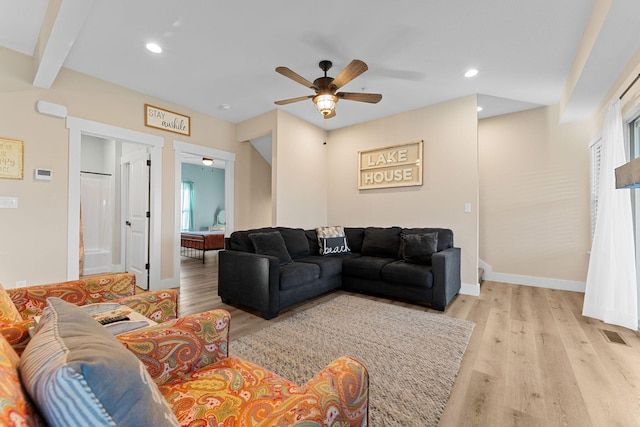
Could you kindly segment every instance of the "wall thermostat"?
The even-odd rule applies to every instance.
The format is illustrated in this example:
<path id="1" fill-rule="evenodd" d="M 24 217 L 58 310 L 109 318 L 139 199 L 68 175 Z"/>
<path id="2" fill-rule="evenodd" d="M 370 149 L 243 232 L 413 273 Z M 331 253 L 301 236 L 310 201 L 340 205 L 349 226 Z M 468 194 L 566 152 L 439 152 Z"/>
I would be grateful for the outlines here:
<path id="1" fill-rule="evenodd" d="M 34 176 L 36 180 L 40 180 L 51 181 L 52 179 L 52 171 L 53 170 L 49 169 L 36 168 L 34 174 Z"/>

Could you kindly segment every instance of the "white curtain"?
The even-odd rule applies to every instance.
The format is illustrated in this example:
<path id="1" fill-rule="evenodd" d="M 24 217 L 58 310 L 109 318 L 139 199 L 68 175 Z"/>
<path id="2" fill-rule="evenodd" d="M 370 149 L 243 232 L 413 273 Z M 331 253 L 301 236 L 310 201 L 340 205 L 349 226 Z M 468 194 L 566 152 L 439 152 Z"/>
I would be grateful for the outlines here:
<path id="1" fill-rule="evenodd" d="M 599 319 L 606 323 L 618 325 L 634 330 L 638 330 L 638 312 L 634 238 L 630 189 L 615 189 L 615 168 L 625 163 L 624 140 L 623 125 L 619 99 L 606 109 L 602 137 L 602 151 L 596 222 L 587 277 L 583 311 L 583 315 Z"/>

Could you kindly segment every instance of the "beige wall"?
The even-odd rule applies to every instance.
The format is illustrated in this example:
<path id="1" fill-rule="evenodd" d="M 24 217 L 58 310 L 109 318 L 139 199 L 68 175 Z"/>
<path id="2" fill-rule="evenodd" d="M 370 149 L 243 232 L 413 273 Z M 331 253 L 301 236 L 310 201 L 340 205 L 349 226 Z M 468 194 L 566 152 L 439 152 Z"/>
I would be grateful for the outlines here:
<path id="1" fill-rule="evenodd" d="M 325 224 L 327 208 L 326 163 L 326 146 L 323 145 L 324 133 L 322 129 L 281 110 L 274 110 L 238 124 L 236 134 L 237 140 L 245 141 L 271 133 L 272 139 L 271 192 L 272 213 L 270 224 L 253 223 L 255 227 L 270 225 L 306 228 L 314 228 Z"/>
<path id="2" fill-rule="evenodd" d="M 276 146 L 274 158 L 276 191 L 274 195 L 275 207 L 274 225 L 283 226 L 298 227 L 307 229 L 325 225 L 327 220 L 327 185 L 326 148 L 323 130 L 283 111 L 278 110 L 278 125 L 277 138 L 273 139 Z"/>
<path id="3" fill-rule="evenodd" d="M 462 248 L 462 280 L 464 285 L 477 286 L 478 232 L 478 166 L 477 143 L 477 100 L 475 96 L 471 96 L 330 132 L 328 142 L 328 221 L 330 225 L 365 226 L 446 227 L 454 230 L 455 245 Z M 373 148 L 404 143 L 424 139 L 424 174 L 422 186 L 371 190 L 357 190 L 358 151 Z M 464 213 L 464 203 L 472 203 L 472 213 Z"/>
<path id="4" fill-rule="evenodd" d="M 234 125 L 194 111 L 178 106 L 63 68 L 50 90 L 39 89 L 32 86 L 32 58 L 0 47 L 0 137 L 23 140 L 25 149 L 24 180 L 0 180 L 0 196 L 19 197 L 19 209 L 0 209 L 0 229 L 2 237 L 0 248 L 0 283 L 11 289 L 17 280 L 26 280 L 28 285 L 66 280 L 67 251 L 68 133 L 64 120 L 37 114 L 35 106 L 39 99 L 67 106 L 69 115 L 164 137 L 162 186 L 161 259 L 161 280 L 173 277 L 174 213 L 174 153 L 171 142 L 175 139 L 236 153 L 236 177 L 246 177 L 251 169 L 251 150 L 236 142 Z M 149 103 L 192 116 L 192 136 L 188 137 L 144 127 L 143 103 Z M 249 182 L 239 179 L 235 187 L 235 200 L 252 200 L 254 188 Z M 53 169 L 53 182 L 34 181 L 33 172 L 36 167 Z M 236 227 L 244 227 L 244 222 L 236 219 Z"/>
<path id="5" fill-rule="evenodd" d="M 585 282 L 590 246 L 590 218 L 589 143 L 596 135 L 592 121 L 558 124 L 558 106 L 552 106 L 481 120 L 479 124 L 480 202 L 480 258 L 496 272 L 500 274 Z"/>

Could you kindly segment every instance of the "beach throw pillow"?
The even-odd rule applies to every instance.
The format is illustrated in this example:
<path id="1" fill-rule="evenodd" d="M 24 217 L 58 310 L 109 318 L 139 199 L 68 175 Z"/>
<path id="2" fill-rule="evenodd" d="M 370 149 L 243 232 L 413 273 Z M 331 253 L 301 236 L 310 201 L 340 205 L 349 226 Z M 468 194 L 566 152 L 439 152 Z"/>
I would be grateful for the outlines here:
<path id="1" fill-rule="evenodd" d="M 344 229 L 342 226 L 331 226 L 327 227 L 320 227 L 316 229 L 318 240 L 320 255 L 335 255 L 339 254 L 350 253 L 350 250 L 347 241 Z"/>
<path id="2" fill-rule="evenodd" d="M 22 355 L 20 366 L 23 383 L 29 394 L 50 426 L 105 426 L 109 425 L 126 426 L 179 426 L 178 421 L 141 362 L 121 344 L 103 327 L 78 307 L 53 296 L 48 299 L 34 335 Z"/>

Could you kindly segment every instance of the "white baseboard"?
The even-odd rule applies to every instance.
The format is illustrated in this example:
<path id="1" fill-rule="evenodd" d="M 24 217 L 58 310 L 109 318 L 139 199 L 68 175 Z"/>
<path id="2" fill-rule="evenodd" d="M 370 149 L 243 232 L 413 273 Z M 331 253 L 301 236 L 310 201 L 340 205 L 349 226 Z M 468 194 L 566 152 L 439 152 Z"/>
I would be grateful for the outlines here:
<path id="1" fill-rule="evenodd" d="M 473 284 L 461 283 L 461 288 L 459 292 L 461 294 L 473 296 L 479 296 L 480 294 L 480 285 L 478 284 Z"/>
<path id="2" fill-rule="evenodd" d="M 150 286 L 151 290 L 158 290 L 174 288 L 179 288 L 180 286 L 180 282 L 178 278 L 176 277 L 172 277 L 167 279 L 162 279 L 160 282 L 160 286 L 158 287 L 152 285 Z"/>
<path id="3" fill-rule="evenodd" d="M 563 290 L 581 292 L 585 293 L 586 283 L 584 282 L 567 280 L 541 277 L 500 273 L 493 272 L 493 268 L 485 262 L 479 259 L 479 266 L 484 269 L 483 280 L 500 282 L 504 283 L 537 287 L 559 290 Z"/>
<path id="4" fill-rule="evenodd" d="M 505 283 L 552 289 L 581 292 L 585 293 L 586 284 L 585 282 L 539 277 L 490 272 L 490 273 L 485 272 L 483 279 L 489 281 L 493 281 Z"/>

